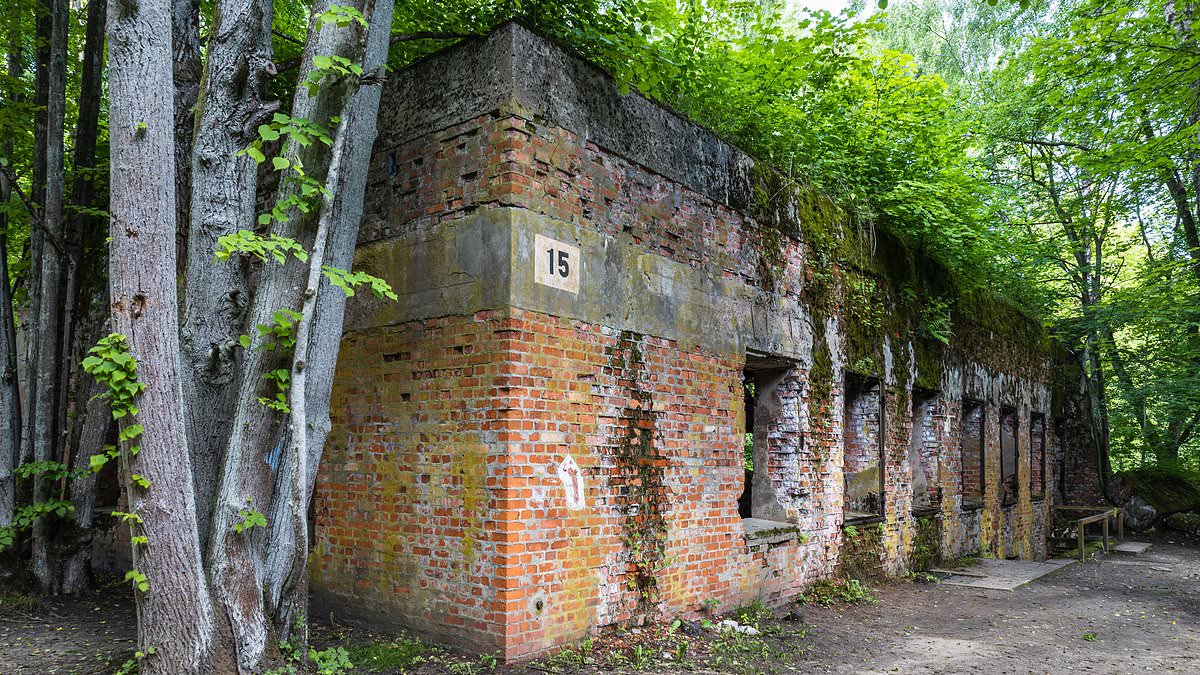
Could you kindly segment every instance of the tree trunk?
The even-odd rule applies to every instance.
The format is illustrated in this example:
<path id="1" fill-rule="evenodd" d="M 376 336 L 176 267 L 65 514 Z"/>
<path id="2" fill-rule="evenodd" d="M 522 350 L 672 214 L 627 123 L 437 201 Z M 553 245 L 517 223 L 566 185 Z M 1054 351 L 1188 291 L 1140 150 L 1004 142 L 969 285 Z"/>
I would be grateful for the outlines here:
<path id="1" fill-rule="evenodd" d="M 21 417 L 13 307 L 7 262 L 7 217 L 0 213 L 0 358 L 0 433 L 0 527 L 6 527 L 12 523 L 15 500 L 15 482 L 13 473 L 21 438 Z M 7 200 L 9 191 L 6 178 L 0 175 L 0 200 Z"/>
<path id="2" fill-rule="evenodd" d="M 62 592 L 69 594 L 80 595 L 91 590 L 91 565 L 93 536 L 92 531 L 97 482 L 97 475 L 89 470 L 84 477 L 72 481 L 70 487 L 71 501 L 74 508 L 73 550 L 66 552 L 62 564 Z M 106 388 L 98 382 L 93 381 L 91 386 L 82 387 L 87 395 L 82 428 L 77 441 L 77 457 L 83 461 L 76 463 L 85 469 L 88 465 L 87 456 L 100 453 L 112 421 L 109 407 L 104 399 L 99 396 Z"/>
<path id="3" fill-rule="evenodd" d="M 243 672 L 258 672 L 270 657 L 274 632 L 264 604 L 263 568 L 267 535 L 235 532 L 234 527 L 243 520 L 242 509 L 250 508 L 273 512 L 274 488 L 285 445 L 281 415 L 259 403 L 260 396 L 275 397 L 274 384 L 261 376 L 277 370 L 289 371 L 290 360 L 283 350 L 252 349 L 244 352 L 241 384 L 215 507 L 209 553 L 211 586 L 216 600 L 231 622 L 238 647 L 238 663 Z M 250 308 L 249 326 L 273 324 L 276 310 L 299 310 L 307 268 L 291 261 L 282 266 L 266 262 Z M 327 24 L 318 29 L 315 20 L 336 2 L 320 0 L 314 3 L 299 80 L 303 82 L 312 68 L 314 55 L 338 55 L 360 64 L 366 40 L 357 24 L 343 28 Z M 329 128 L 331 118 L 343 114 L 352 85 L 344 81 L 323 84 L 314 96 L 303 86 L 297 87 L 291 115 Z M 301 161 L 307 175 L 323 183 L 333 154 L 324 144 L 314 143 L 306 149 L 289 137 L 282 155 Z M 272 222 L 270 233 L 296 240 L 306 251 L 311 249 L 316 235 L 316 208 L 307 214 L 293 210 L 287 223 Z M 298 189 L 290 180 L 281 182 L 280 198 Z M 371 0 L 358 0 L 357 7 L 370 2 L 365 16 L 370 16 Z M 335 358 L 332 353 L 321 358 Z"/>
<path id="4" fill-rule="evenodd" d="M 18 360 L 12 290 L 7 262 L 8 256 L 8 219 L 6 213 L 0 211 L 0 527 L 9 526 L 12 521 L 15 503 L 15 481 L 13 473 L 21 441 L 21 401 L 17 366 Z M 19 58 L 13 50 L 7 55 L 9 75 L 15 78 L 20 74 Z M 0 202 L 7 202 L 10 197 L 11 187 L 8 182 L 7 174 L 0 173 Z M 11 158 L 13 150 L 13 139 L 7 138 L 0 145 L 0 157 Z"/>
<path id="5" fill-rule="evenodd" d="M 191 173 L 194 126 L 196 116 L 195 107 L 199 94 L 201 75 L 201 56 L 199 38 L 199 0 L 174 0 L 172 4 L 172 27 L 174 102 L 175 164 L 177 252 L 177 274 L 182 275 L 186 266 L 188 233 L 190 221 Z"/>
<path id="6" fill-rule="evenodd" d="M 257 128 L 279 104 L 264 102 L 264 86 L 275 70 L 271 60 L 271 27 L 272 3 L 268 0 L 230 0 L 221 4 L 208 48 L 202 100 L 192 162 L 192 206 L 188 248 L 182 341 L 183 385 L 195 482 L 202 551 L 206 551 L 221 457 L 230 437 L 230 420 L 234 417 L 241 362 L 238 338 L 246 329 L 245 311 L 250 295 L 245 264 L 239 261 L 214 262 L 218 237 L 255 226 L 257 164 L 249 155 L 237 156 L 257 135 Z"/>
<path id="7" fill-rule="evenodd" d="M 0 213 L 0 358 L 0 433 L 0 527 L 6 527 L 12 523 L 15 498 L 15 482 L 13 473 L 21 438 L 21 417 L 13 307 L 7 262 L 7 216 Z M 7 200 L 9 190 L 6 177 L 0 175 L 0 200 Z"/>
<path id="8" fill-rule="evenodd" d="M 65 115 L 66 58 L 69 17 L 69 0 L 51 0 L 52 23 L 47 90 L 47 123 L 45 141 L 45 201 L 41 216 L 46 238 L 58 241 L 42 248 L 40 275 L 37 280 L 38 307 L 31 338 L 38 343 L 36 369 L 31 371 L 30 383 L 31 393 L 31 437 L 25 440 L 32 448 L 33 461 L 58 460 L 62 437 L 59 426 L 65 421 L 59 388 L 62 381 L 63 291 L 67 251 L 63 248 L 64 152 L 63 142 Z M 57 576 L 53 572 L 49 558 L 49 529 L 45 518 L 39 518 L 33 525 L 32 571 L 38 579 L 45 594 L 57 593 Z M 49 496 L 49 482 L 40 476 L 33 479 L 33 503 L 44 502 Z"/>
<path id="9" fill-rule="evenodd" d="M 31 229 L 29 238 L 30 264 L 27 278 L 30 323 L 25 358 L 25 390 L 23 400 L 23 418 L 22 441 L 17 461 L 18 466 L 32 460 L 33 450 L 34 405 L 38 380 L 38 369 L 41 342 L 38 338 L 37 322 L 41 309 L 41 296 L 39 290 L 43 261 L 43 250 L 47 245 L 45 232 L 34 223 L 44 213 L 47 164 L 47 108 L 50 73 L 50 45 L 53 39 L 53 11 L 49 3 L 55 0 L 45 0 L 38 3 L 39 10 L 35 22 L 34 81 L 34 120 L 32 172 L 29 197 L 39 212 L 30 212 Z"/>
<path id="10" fill-rule="evenodd" d="M 306 352 L 319 358 L 303 358 L 306 384 L 291 397 L 294 402 L 302 391 L 306 419 L 298 426 L 307 434 L 303 441 L 297 438 L 293 419 L 292 456 L 298 458 L 304 471 L 292 475 L 292 479 L 302 476 L 294 498 L 274 500 L 270 518 L 271 534 L 265 580 L 268 607 L 281 640 L 287 638 L 298 613 L 304 612 L 307 605 L 308 509 L 326 437 L 330 427 L 329 404 L 337 353 L 341 340 L 346 294 L 324 280 L 316 297 L 310 340 L 305 345 Z M 329 218 L 330 232 L 323 263 L 341 269 L 351 269 L 362 214 L 364 193 L 371 152 L 376 134 L 376 123 L 381 90 L 379 86 L 362 86 L 354 92 L 342 122 L 346 134 L 338 178 L 333 184 L 333 199 L 322 216 Z M 386 64 L 394 0 L 377 0 L 369 25 L 363 72 L 374 73 Z M 281 478 L 295 469 L 291 466 L 279 473 Z M 277 481 L 277 493 L 288 488 Z"/>
<path id="11" fill-rule="evenodd" d="M 345 117 L 337 130 L 326 185 L 331 190 L 326 195 L 308 262 L 309 267 L 300 312 L 295 328 L 296 345 L 292 359 L 288 400 L 291 406 L 285 447 L 273 494 L 271 532 L 282 532 L 268 547 L 268 563 L 264 571 L 264 584 L 266 592 L 266 610 L 274 619 L 276 633 L 287 635 L 294 616 L 305 611 L 306 595 L 293 590 L 306 584 L 304 561 L 307 554 L 306 488 L 307 470 L 307 364 L 315 311 L 322 278 L 332 213 L 333 190 L 338 185 L 348 126 Z M 305 606 L 297 607 L 291 604 L 281 609 L 271 604 L 275 595 L 283 593 L 285 588 L 290 599 L 297 598 L 305 601 Z"/>
<path id="12" fill-rule="evenodd" d="M 70 204 L 79 208 L 67 217 L 66 245 L 69 252 L 61 346 L 64 361 L 59 368 L 59 410 L 67 411 L 65 421 L 69 423 L 63 445 L 63 463 L 75 468 L 84 456 L 100 452 L 102 438 L 89 445 L 81 445 L 82 427 L 96 404 L 92 399 L 98 389 L 81 398 L 78 388 L 83 379 L 74 376 L 85 352 L 102 336 L 107 295 L 103 241 L 105 234 L 101 221 L 86 210 L 97 207 L 94 173 L 100 111 L 107 4 L 98 1 L 89 3 L 81 69 L 78 115 L 74 140 L 74 175 L 71 188 Z M 68 492 L 76 509 L 71 527 L 63 527 L 56 535 L 55 549 L 59 558 L 56 567 L 63 572 L 57 583 L 65 592 L 79 594 L 89 590 L 90 578 L 92 507 L 94 503 L 96 482 L 90 472 L 85 478 L 62 486 L 61 491 Z M 82 319 L 82 330 L 77 330 L 78 319 Z"/>
<path id="13" fill-rule="evenodd" d="M 148 579 L 149 592 L 136 592 L 141 651 L 153 646 L 157 652 L 142 662 L 142 673 L 165 674 L 228 672 L 231 668 L 206 583 L 199 544 L 193 479 L 182 412 L 184 405 L 180 375 L 177 301 L 175 203 L 172 57 L 170 36 L 172 11 L 170 0 L 111 0 L 108 22 L 111 162 L 110 189 L 110 258 L 111 312 L 115 331 L 126 336 L 129 351 L 137 360 L 139 381 L 147 386 L 138 401 L 137 422 L 144 426 L 138 455 L 126 456 L 125 486 L 131 511 L 141 517 L 138 534 L 148 537 L 146 545 L 133 545 L 133 565 Z M 144 490 L 130 479 L 131 472 L 149 479 L 150 487 Z"/>

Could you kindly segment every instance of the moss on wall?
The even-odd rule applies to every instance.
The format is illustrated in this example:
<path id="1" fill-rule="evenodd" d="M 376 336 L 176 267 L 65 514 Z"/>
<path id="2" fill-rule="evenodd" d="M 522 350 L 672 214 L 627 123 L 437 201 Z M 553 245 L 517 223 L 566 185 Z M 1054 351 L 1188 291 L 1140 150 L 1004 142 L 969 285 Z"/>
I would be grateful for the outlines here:
<path id="1" fill-rule="evenodd" d="M 913 571 L 923 571 L 928 570 L 940 563 L 941 520 L 933 516 L 917 517 L 913 533 L 913 546 L 910 558 L 909 569 Z"/>
<path id="2" fill-rule="evenodd" d="M 628 559 L 627 587 L 637 592 L 638 614 L 654 614 L 661 598 L 659 577 L 667 565 L 667 513 L 671 499 L 665 478 L 666 459 L 661 453 L 662 443 L 656 441 L 658 415 L 654 408 L 653 391 L 641 381 L 646 368 L 641 348 L 643 336 L 627 330 L 621 332 L 618 342 L 605 350 L 611 368 L 627 382 L 627 395 L 633 403 L 620 411 L 621 431 L 613 444 L 616 449 L 616 468 L 608 480 L 616 496 L 616 506 L 622 517 L 622 540 Z"/>
<path id="3" fill-rule="evenodd" d="M 850 526 L 843 528 L 842 546 L 836 575 L 846 578 L 863 580 L 882 579 L 886 577 L 883 563 L 885 552 L 883 537 L 884 528 L 882 522 L 859 526 Z"/>
<path id="4" fill-rule="evenodd" d="M 757 270 L 764 288 L 774 290 L 785 263 L 783 237 L 791 237 L 804 245 L 806 268 L 802 298 L 810 309 L 814 331 L 814 365 L 810 380 L 812 393 L 820 398 L 829 395 L 834 373 L 822 333 L 827 316 L 839 315 L 846 370 L 881 378 L 887 358 L 891 358 L 896 385 L 939 390 L 943 366 L 948 359 L 977 363 L 995 372 L 1038 371 L 1044 368 L 1053 348 L 1040 322 L 986 289 L 963 290 L 947 267 L 928 256 L 911 251 L 896 235 L 858 220 L 820 192 L 758 165 L 752 169 L 750 198 L 736 205 L 762 225 L 762 249 Z M 891 344 L 892 354 L 884 355 L 885 342 Z M 909 355 L 910 342 L 915 354 Z"/>

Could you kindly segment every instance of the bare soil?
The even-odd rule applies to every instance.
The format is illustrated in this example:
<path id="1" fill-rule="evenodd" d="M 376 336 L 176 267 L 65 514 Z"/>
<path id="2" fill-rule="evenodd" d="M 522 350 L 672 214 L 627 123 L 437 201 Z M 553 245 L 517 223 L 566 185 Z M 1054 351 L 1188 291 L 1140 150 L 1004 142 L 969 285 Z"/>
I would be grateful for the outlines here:
<path id="1" fill-rule="evenodd" d="M 811 650 L 806 669 L 820 672 L 985 673 L 1071 673 L 1200 672 L 1200 548 L 1179 545 L 1183 538 L 1173 533 L 1141 556 L 1108 555 L 1097 562 L 1076 563 L 1014 591 L 989 591 L 935 584 L 897 585 L 880 591 L 877 604 L 806 612 Z"/>
<path id="2" fill-rule="evenodd" d="M 0 588 L 0 675 L 12 673 L 80 673 L 111 673 L 132 655 L 136 647 L 136 615 L 128 585 L 112 583 L 105 590 L 83 597 L 39 598 L 8 593 Z"/>
<path id="3" fill-rule="evenodd" d="M 314 644 L 320 648 L 344 646 L 357 660 L 358 672 L 405 672 L 458 675 L 626 672 L 781 673 L 802 672 L 899 673 L 1200 672 L 1200 543 L 1174 530 L 1150 536 L 1155 548 L 1140 556 L 1111 555 L 1068 567 L 1011 592 L 902 581 L 875 590 L 876 602 L 828 607 L 793 604 L 758 618 L 759 636 L 720 635 L 692 624 L 663 625 L 609 634 L 553 658 L 494 668 L 490 659 L 450 654 L 406 636 L 385 635 L 345 626 L 314 625 Z M 122 587 L 83 598 L 43 600 L 38 608 L 0 599 L 0 673 L 108 673 L 125 661 L 134 649 L 135 623 L 131 599 Z"/>

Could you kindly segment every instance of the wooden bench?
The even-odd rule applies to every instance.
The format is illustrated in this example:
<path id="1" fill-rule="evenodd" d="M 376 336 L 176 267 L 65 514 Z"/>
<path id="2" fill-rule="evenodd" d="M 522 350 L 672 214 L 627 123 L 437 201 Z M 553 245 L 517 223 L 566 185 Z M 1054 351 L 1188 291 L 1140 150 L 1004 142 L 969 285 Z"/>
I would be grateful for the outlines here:
<path id="1" fill-rule="evenodd" d="M 1115 520 L 1118 541 L 1123 541 L 1124 509 L 1119 507 L 1058 506 L 1051 506 L 1052 510 L 1061 511 L 1071 511 L 1089 513 L 1094 515 L 1085 516 L 1076 520 L 1079 558 L 1082 562 L 1085 558 L 1086 541 L 1085 536 L 1086 525 L 1102 522 L 1103 526 L 1103 545 L 1105 553 L 1109 552 L 1109 520 Z"/>

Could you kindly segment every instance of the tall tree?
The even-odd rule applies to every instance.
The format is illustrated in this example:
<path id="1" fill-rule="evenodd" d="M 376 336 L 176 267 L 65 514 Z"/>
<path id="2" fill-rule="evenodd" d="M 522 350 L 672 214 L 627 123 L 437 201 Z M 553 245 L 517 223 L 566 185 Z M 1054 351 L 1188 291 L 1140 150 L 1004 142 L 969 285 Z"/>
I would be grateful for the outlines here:
<path id="1" fill-rule="evenodd" d="M 38 463 L 57 460 L 62 438 L 60 427 L 65 421 L 60 414 L 60 387 L 63 380 L 62 328 L 65 273 L 70 254 L 65 245 L 64 212 L 65 189 L 64 136 L 66 97 L 66 58 L 69 23 L 69 0 L 49 0 L 50 37 L 46 66 L 46 130 L 38 153 L 44 160 L 44 185 L 40 186 L 44 203 L 37 217 L 38 226 L 34 231 L 34 252 L 37 257 L 36 298 L 31 345 L 35 358 L 31 357 L 28 369 L 25 417 L 27 428 L 22 455 Z M 46 592 L 57 592 L 57 581 L 52 573 L 46 520 L 40 518 L 34 523 L 32 569 Z M 49 483 L 42 475 L 33 478 L 33 502 L 45 502 L 49 497 Z"/>
<path id="2" fill-rule="evenodd" d="M 0 210 L 0 528 L 11 525 L 14 510 L 16 485 L 14 473 L 21 440 L 21 411 L 20 390 L 17 367 L 18 358 L 11 278 L 8 263 L 8 240 L 9 220 L 7 207 L 12 191 L 7 172 L 1 172 L 0 177 L 0 203 L 5 205 L 4 210 Z M 10 138 L 5 140 L 0 148 L 0 162 L 8 163 L 13 151 L 13 142 Z M 7 61 L 10 74 L 20 69 L 15 53 L 9 52 Z"/>
<path id="3" fill-rule="evenodd" d="M 137 403 L 136 423 L 127 416 L 121 425 L 126 432 L 137 423 L 143 430 L 136 455 L 126 449 L 125 487 L 138 536 L 146 538 L 133 549 L 135 570 L 146 580 L 137 594 L 140 648 L 156 648 L 147 672 L 193 673 L 229 671 L 231 654 L 222 650 L 219 630 L 202 563 L 186 431 L 182 415 L 183 401 L 179 366 L 175 227 L 174 124 L 171 40 L 171 3 L 167 0 L 142 0 L 136 4 L 113 0 L 108 9 L 111 165 L 110 174 L 110 273 L 112 322 L 136 363 L 136 380 L 144 385 Z M 134 476 L 144 477 L 146 484 L 135 481 Z"/>
<path id="4" fill-rule="evenodd" d="M 197 128 L 190 163 L 192 186 L 187 243 L 182 341 L 187 425 L 193 462 L 202 548 L 207 546 L 221 456 L 229 437 L 229 424 L 241 379 L 240 335 L 245 332 L 246 309 L 251 297 L 248 263 L 215 264 L 213 258 L 220 238 L 251 227 L 255 221 L 258 164 L 243 151 L 257 136 L 257 127 L 268 121 L 280 103 L 266 98 L 266 83 L 275 72 L 271 49 L 272 2 L 268 0 L 229 0 L 221 2 L 207 47 L 202 102 L 196 114 Z"/>
<path id="5" fill-rule="evenodd" d="M 74 144 L 74 150 L 66 243 L 69 253 L 64 305 L 67 311 L 62 322 L 62 349 L 66 363 L 61 366 L 59 409 L 66 410 L 71 424 L 62 452 L 64 465 L 76 467 L 87 464 L 87 457 L 101 451 L 111 420 L 104 402 L 95 398 L 102 390 L 84 383 L 75 364 L 79 363 L 87 349 L 102 337 L 107 316 L 107 274 L 104 243 L 107 232 L 102 214 L 104 203 L 99 202 L 97 148 L 99 142 L 107 3 L 103 0 L 92 0 L 87 7 Z M 57 535 L 60 561 L 53 566 L 52 576 L 61 577 L 61 591 L 79 595 L 90 588 L 93 512 L 96 493 L 96 476 L 90 472 L 82 479 L 71 483 L 69 490 L 74 511 L 72 526 Z"/>

